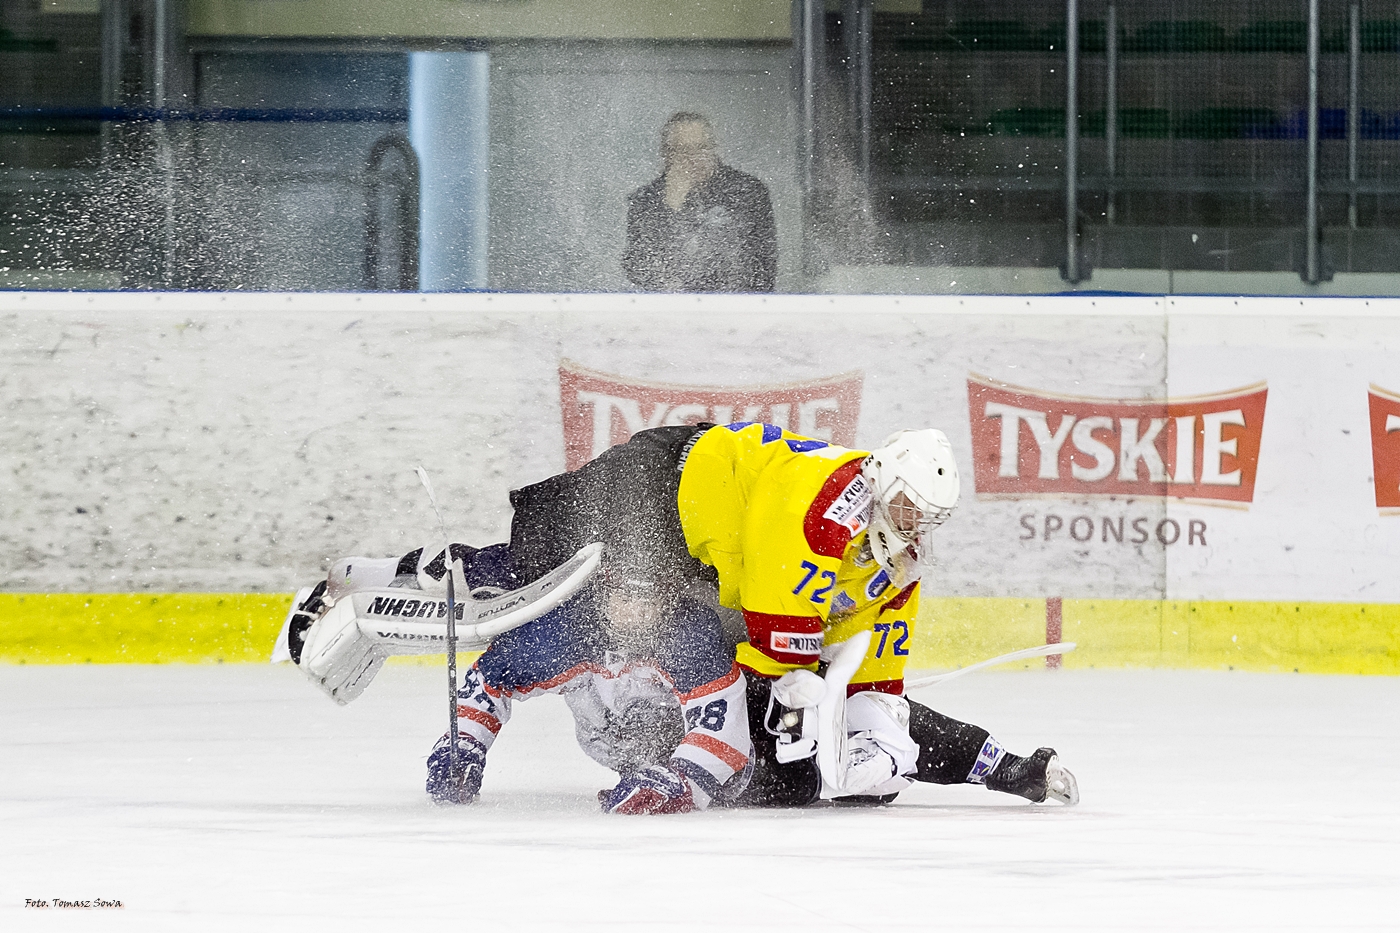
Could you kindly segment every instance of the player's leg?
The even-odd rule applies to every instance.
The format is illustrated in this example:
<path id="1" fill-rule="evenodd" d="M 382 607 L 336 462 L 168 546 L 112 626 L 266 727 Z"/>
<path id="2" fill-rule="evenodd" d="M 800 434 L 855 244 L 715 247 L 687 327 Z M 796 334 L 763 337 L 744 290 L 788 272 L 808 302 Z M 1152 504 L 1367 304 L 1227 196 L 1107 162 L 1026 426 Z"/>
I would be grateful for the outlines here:
<path id="1" fill-rule="evenodd" d="M 1072 774 L 1061 766 L 1054 749 L 1042 748 L 1025 758 L 1009 752 L 983 728 L 948 717 L 909 699 L 909 735 L 919 746 L 916 776 L 919 781 L 940 784 L 980 783 L 993 790 L 1016 795 L 1037 802 L 1054 799 L 1070 805 L 1078 802 L 1077 782 Z"/>
<path id="2" fill-rule="evenodd" d="M 513 510 L 510 548 L 525 579 L 532 579 L 558 565 L 587 543 L 604 543 L 604 573 L 644 573 L 653 581 L 675 585 L 693 579 L 714 579 L 713 571 L 689 555 L 676 506 L 680 474 L 676 467 L 688 441 L 705 429 L 695 426 L 656 428 L 636 433 L 627 443 L 615 446 L 577 470 L 511 492 Z"/>

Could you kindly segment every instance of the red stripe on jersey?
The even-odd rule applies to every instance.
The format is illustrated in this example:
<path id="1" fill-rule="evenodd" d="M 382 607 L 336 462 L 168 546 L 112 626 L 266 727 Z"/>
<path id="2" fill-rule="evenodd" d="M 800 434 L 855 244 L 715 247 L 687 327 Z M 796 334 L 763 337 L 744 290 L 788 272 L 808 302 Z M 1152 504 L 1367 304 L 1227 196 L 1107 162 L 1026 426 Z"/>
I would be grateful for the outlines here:
<path id="1" fill-rule="evenodd" d="M 484 712 L 472 707 L 459 705 L 457 712 L 458 717 L 469 719 L 483 726 L 494 735 L 499 733 L 502 725 L 498 719 Z"/>
<path id="2" fill-rule="evenodd" d="M 827 511 L 859 473 L 864 457 L 857 457 L 841 466 L 828 477 L 805 516 L 803 526 L 804 534 L 808 545 L 815 554 L 840 560 L 851 539 L 851 532 L 847 527 L 824 517 Z"/>
<path id="3" fill-rule="evenodd" d="M 904 695 L 904 683 L 902 679 L 864 683 L 856 683 L 848 684 L 847 693 L 849 698 L 861 692 L 877 692 L 900 696 Z"/>
<path id="4" fill-rule="evenodd" d="M 750 645 L 761 653 L 783 664 L 798 665 L 808 665 L 819 659 L 822 631 L 821 620 L 816 616 L 798 616 L 762 613 L 744 609 L 743 614 L 746 623 Z M 793 651 L 774 646 L 773 633 L 815 636 L 817 651 Z"/>
<path id="5" fill-rule="evenodd" d="M 735 683 L 740 675 L 739 665 L 735 663 L 731 668 L 730 672 L 711 682 L 704 684 L 689 692 L 676 694 L 683 704 L 727 688 Z"/>
<path id="6" fill-rule="evenodd" d="M 681 743 L 683 745 L 691 745 L 707 752 L 720 760 L 736 772 L 741 770 L 748 764 L 748 756 L 732 746 L 713 737 L 702 733 L 691 732 L 685 736 Z"/>
<path id="7" fill-rule="evenodd" d="M 887 611 L 896 611 L 904 607 L 912 597 L 918 585 L 918 581 L 915 581 L 895 595 L 894 597 L 881 607 L 880 612 L 882 614 Z"/>
<path id="8" fill-rule="evenodd" d="M 562 686 L 577 677 L 585 673 L 598 673 L 605 670 L 597 665 L 585 662 L 574 666 L 562 673 L 550 679 L 526 685 L 519 685 L 502 690 L 489 684 L 483 684 L 483 688 L 487 694 L 493 697 L 510 696 L 520 697 L 537 690 L 547 691 Z"/>

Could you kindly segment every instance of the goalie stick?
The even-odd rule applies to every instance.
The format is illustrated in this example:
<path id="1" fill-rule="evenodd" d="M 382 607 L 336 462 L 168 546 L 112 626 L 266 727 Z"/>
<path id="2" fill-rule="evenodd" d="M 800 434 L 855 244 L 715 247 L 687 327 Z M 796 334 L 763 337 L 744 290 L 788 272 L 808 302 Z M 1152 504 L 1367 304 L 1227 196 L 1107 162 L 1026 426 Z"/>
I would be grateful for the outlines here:
<path id="1" fill-rule="evenodd" d="M 441 510 L 425 468 L 421 464 L 414 468 L 427 493 L 435 513 L 444 544 L 446 595 L 446 661 L 449 686 L 449 771 L 452 788 L 458 786 L 461 774 L 459 758 L 457 649 L 456 613 L 454 579 L 455 573 L 450 538 L 447 533 Z M 468 617 L 465 621 L 471 624 L 472 599 L 469 584 L 467 590 L 467 601 L 463 611 Z"/>
<path id="2" fill-rule="evenodd" d="M 849 748 L 846 727 L 846 709 L 847 687 L 864 659 L 872 637 L 872 631 L 861 631 L 843 643 L 828 667 L 824 677 L 826 685 L 822 698 L 817 707 L 817 760 L 822 779 L 821 799 L 828 799 L 845 795 L 845 779 L 849 769 Z"/>
<path id="3" fill-rule="evenodd" d="M 1032 647 L 1012 652 L 947 672 L 911 679 L 905 678 L 905 690 L 913 689 L 942 683 L 981 669 L 1009 662 L 1044 656 L 1061 655 L 1072 651 L 1078 646 L 1073 641 Z"/>

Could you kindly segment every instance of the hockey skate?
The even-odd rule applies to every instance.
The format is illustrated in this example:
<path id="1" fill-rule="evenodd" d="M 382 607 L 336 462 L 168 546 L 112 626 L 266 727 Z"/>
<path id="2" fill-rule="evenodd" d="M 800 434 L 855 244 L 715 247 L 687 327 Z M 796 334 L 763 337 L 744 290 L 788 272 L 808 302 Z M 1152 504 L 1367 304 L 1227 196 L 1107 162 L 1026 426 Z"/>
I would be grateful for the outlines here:
<path id="1" fill-rule="evenodd" d="M 985 784 L 989 789 L 1023 797 L 1035 803 L 1042 803 L 1051 798 L 1069 806 L 1079 803 L 1079 793 L 1074 775 L 1062 766 L 1054 749 L 1043 747 L 1027 758 L 1006 753 L 998 765 L 986 778 Z"/>

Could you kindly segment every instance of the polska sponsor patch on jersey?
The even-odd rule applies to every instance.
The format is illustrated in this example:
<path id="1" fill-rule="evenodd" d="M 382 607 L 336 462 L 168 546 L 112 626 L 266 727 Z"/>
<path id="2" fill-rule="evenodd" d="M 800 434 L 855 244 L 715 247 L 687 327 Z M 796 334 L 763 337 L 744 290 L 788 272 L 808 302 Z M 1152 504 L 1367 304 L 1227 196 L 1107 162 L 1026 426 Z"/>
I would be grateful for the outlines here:
<path id="1" fill-rule="evenodd" d="M 873 494 L 870 486 L 863 475 L 857 474 L 824 513 L 823 517 L 846 528 L 853 538 L 864 531 L 869 523 L 873 501 Z"/>
<path id="2" fill-rule="evenodd" d="M 815 656 L 820 654 L 823 639 L 820 634 L 811 634 L 772 632 L 770 636 L 770 650 Z"/>

